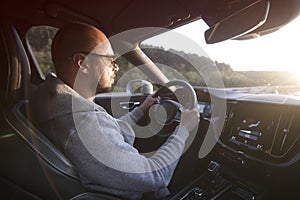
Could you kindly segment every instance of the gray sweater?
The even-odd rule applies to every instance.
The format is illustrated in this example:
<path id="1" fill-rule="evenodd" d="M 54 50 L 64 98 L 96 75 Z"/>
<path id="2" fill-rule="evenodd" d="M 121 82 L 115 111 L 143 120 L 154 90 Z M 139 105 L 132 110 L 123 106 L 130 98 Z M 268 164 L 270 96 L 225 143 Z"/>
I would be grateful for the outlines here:
<path id="1" fill-rule="evenodd" d="M 46 81 L 35 88 L 31 95 L 30 104 L 33 109 L 32 113 L 34 122 L 38 127 L 69 159 L 78 171 L 82 185 L 89 190 L 105 192 L 127 199 L 137 199 L 141 198 L 143 193 L 148 192 L 154 192 L 165 195 L 165 190 L 169 183 L 181 154 L 184 149 L 185 142 L 188 136 L 188 132 L 184 127 L 178 126 L 174 132 L 162 146 L 150 156 L 143 155 L 133 146 L 135 134 L 132 128 L 137 121 L 143 116 L 143 112 L 138 108 L 127 114 L 119 119 L 115 119 L 110 115 L 100 106 L 83 98 L 71 88 L 54 76 L 47 76 Z"/>

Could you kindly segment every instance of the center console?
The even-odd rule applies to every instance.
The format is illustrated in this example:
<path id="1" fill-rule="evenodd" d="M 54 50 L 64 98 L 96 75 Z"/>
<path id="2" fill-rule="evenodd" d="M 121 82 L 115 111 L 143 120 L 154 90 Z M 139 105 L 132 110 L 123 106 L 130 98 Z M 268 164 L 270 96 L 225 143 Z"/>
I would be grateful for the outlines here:
<path id="1" fill-rule="evenodd" d="M 248 160 L 270 166 L 281 167 L 288 167 L 300 159 L 299 152 L 300 136 L 299 132 L 300 126 L 299 122 L 300 118 L 300 111 L 297 107 L 257 103 L 242 102 L 228 104 L 227 122 L 218 142 L 222 149 L 232 154 L 236 154 L 238 159 Z"/>
<path id="2" fill-rule="evenodd" d="M 190 186 L 185 191 L 185 192 L 176 197 L 176 199 L 185 200 L 206 200 L 210 199 L 221 200 L 256 200 L 256 192 L 248 186 L 238 182 L 239 181 L 234 181 L 230 180 L 224 176 L 220 172 L 220 164 L 214 161 L 210 161 L 208 165 L 207 171 L 197 180 Z"/>

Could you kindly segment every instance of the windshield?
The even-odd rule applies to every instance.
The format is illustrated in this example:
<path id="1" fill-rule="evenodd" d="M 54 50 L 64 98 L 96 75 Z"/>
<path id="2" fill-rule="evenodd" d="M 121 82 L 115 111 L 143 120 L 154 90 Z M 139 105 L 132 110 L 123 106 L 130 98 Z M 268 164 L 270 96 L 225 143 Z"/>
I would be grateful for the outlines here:
<path id="1" fill-rule="evenodd" d="M 247 40 L 230 40 L 214 44 L 206 44 L 203 34 L 209 27 L 201 20 L 199 20 L 181 27 L 146 40 L 141 43 L 141 47 L 145 52 L 161 69 L 170 80 L 184 77 L 186 79 L 195 86 L 207 86 L 203 73 L 197 74 L 188 63 L 195 65 L 201 69 L 197 71 L 203 71 L 203 67 L 208 68 L 216 68 L 221 77 L 226 88 L 241 88 L 250 87 L 249 92 L 253 92 L 254 87 L 261 92 L 272 93 L 276 92 L 285 93 L 289 93 L 297 91 L 300 84 L 300 72 L 299 55 L 298 51 L 300 44 L 300 19 L 299 17 L 276 32 L 258 38 Z M 213 87 L 220 87 L 220 85 L 209 84 Z M 187 57 L 188 61 L 184 62 Z"/>

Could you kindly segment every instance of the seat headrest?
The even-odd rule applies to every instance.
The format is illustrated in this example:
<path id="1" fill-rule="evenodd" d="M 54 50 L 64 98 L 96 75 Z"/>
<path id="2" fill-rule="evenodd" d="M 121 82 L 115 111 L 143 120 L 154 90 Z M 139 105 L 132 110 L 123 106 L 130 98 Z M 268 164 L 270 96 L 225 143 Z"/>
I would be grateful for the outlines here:
<path id="1" fill-rule="evenodd" d="M 0 20 L 0 71 L 1 69 L 0 78 L 0 106 L 1 110 L 9 108 L 18 101 L 22 99 L 26 99 L 28 93 L 27 88 L 29 87 L 30 77 L 30 70 L 29 63 L 24 47 L 18 34 L 16 30 L 10 23 Z"/>

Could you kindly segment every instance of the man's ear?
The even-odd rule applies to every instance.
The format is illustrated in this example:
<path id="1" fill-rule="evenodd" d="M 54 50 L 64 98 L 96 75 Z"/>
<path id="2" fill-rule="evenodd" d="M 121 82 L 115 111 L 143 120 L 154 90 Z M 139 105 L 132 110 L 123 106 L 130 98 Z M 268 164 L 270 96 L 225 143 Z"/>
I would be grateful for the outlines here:
<path id="1" fill-rule="evenodd" d="M 86 55 L 85 55 L 81 53 L 78 53 L 73 55 L 73 60 L 76 65 L 76 66 L 80 72 L 81 71 L 83 73 L 87 74 L 88 72 L 88 66 L 86 60 Z"/>

